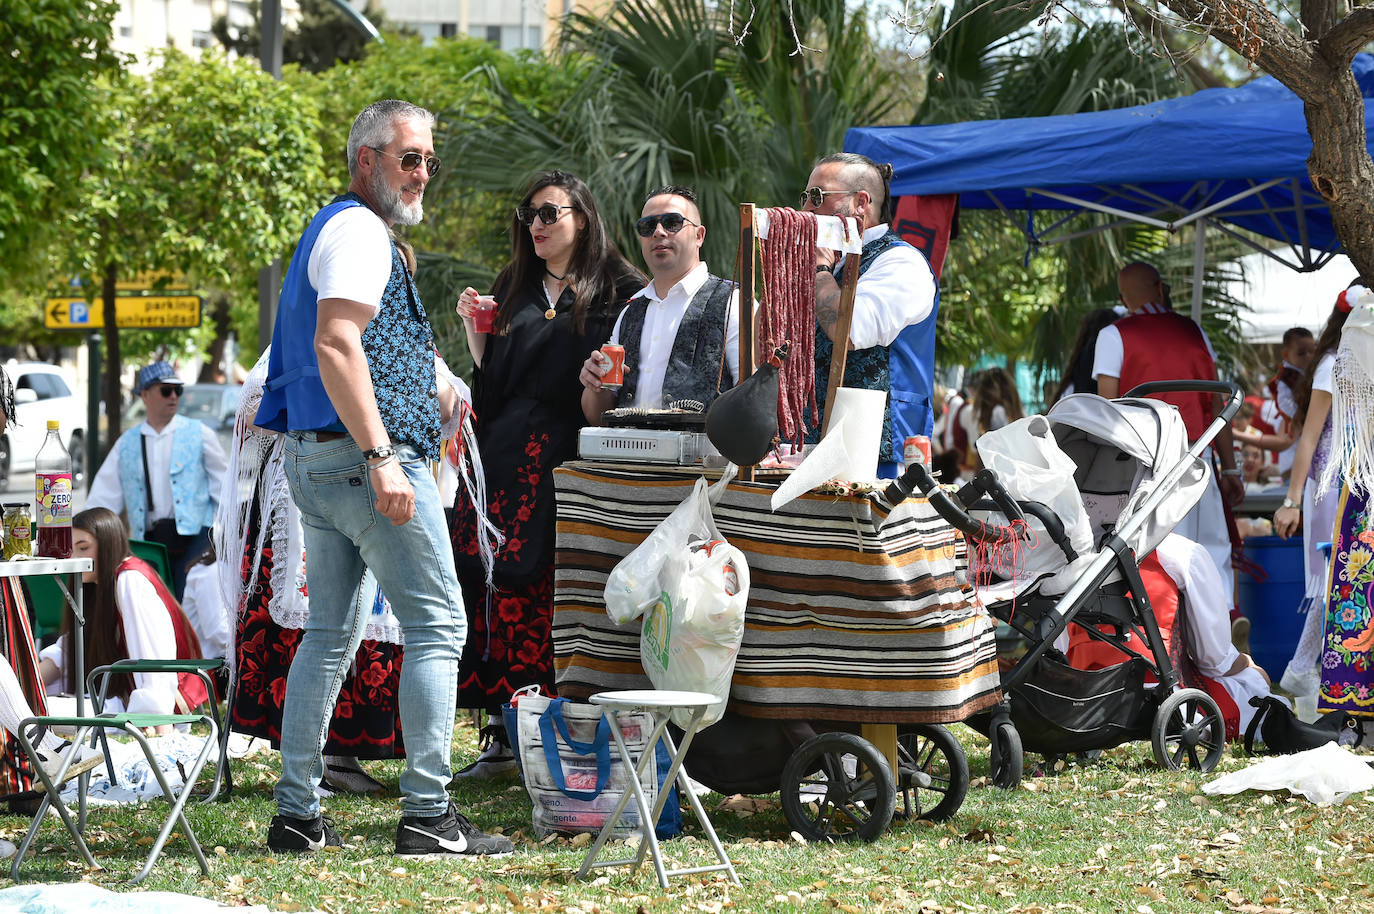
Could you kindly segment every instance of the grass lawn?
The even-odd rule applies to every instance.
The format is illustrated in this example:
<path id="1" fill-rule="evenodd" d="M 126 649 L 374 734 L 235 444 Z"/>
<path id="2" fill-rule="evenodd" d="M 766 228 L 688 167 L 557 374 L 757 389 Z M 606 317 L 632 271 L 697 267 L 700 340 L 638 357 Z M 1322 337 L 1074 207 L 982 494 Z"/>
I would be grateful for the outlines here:
<path id="1" fill-rule="evenodd" d="M 705 802 L 744 883 L 737 887 L 711 875 L 677 878 L 661 892 L 648 864 L 635 873 L 611 869 L 589 884 L 574 880 L 587 839 L 534 839 L 529 830 L 529 801 L 516 780 L 453 787 L 458 806 L 487 830 L 499 828 L 516 839 L 517 854 L 496 861 L 403 861 L 392 855 L 398 800 L 337 797 L 325 802 L 346 846 L 310 858 L 272 858 L 264 846 L 278 759 L 272 752 L 234 762 L 236 789 L 231 801 L 193 808 L 192 821 L 212 863 L 212 877 L 202 878 L 184 842 L 175 836 L 143 888 L 187 893 L 235 904 L 263 904 L 278 910 L 540 912 L 846 912 L 1139 912 L 1374 912 L 1374 796 L 1362 795 L 1326 809 L 1283 793 L 1208 799 L 1199 789 L 1210 776 L 1160 771 L 1151 763 L 1149 744 L 1132 744 L 1107 752 L 1096 764 L 1030 777 L 1012 792 L 987 785 L 988 743 L 960 725 L 952 728 L 968 749 L 974 785 L 958 815 L 944 824 L 898 822 L 876 843 L 836 846 L 804 843 L 793 837 L 774 796 L 717 809 L 726 798 L 711 794 Z M 86 872 L 56 819 L 46 825 L 24 870 L 27 881 L 92 881 L 125 892 L 157 830 L 153 815 L 133 808 L 93 810 L 89 838 L 102 869 Z M 686 811 L 687 834 L 664 845 L 669 860 L 706 863 L 711 852 Z M 460 725 L 455 742 L 455 769 L 476 756 L 474 729 Z M 394 790 L 399 763 L 368 763 L 369 771 Z M 27 823 L 13 816 L 0 818 L 0 835 L 18 842 Z M 1228 754 L 1220 770 L 1236 770 L 1246 761 Z"/>

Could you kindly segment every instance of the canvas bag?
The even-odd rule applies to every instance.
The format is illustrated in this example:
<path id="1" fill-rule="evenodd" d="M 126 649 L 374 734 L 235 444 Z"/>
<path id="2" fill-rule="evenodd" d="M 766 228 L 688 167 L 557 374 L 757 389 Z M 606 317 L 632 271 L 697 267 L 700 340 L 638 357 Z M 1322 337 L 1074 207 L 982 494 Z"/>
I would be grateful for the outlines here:
<path id="1" fill-rule="evenodd" d="M 599 832 L 629 786 L 628 776 L 600 707 L 526 692 L 515 705 L 516 731 L 515 741 L 523 779 L 533 807 L 532 824 L 537 835 Z M 649 712 L 618 713 L 624 743 L 635 758 L 640 758 L 655 725 Z M 660 739 L 642 776 L 641 785 L 650 808 L 656 801 L 671 761 L 666 745 Z M 654 830 L 659 839 L 671 838 L 682 831 L 681 812 L 675 788 L 668 784 L 670 794 Z M 615 826 L 614 835 L 621 838 L 639 832 L 639 812 L 632 800 Z"/>

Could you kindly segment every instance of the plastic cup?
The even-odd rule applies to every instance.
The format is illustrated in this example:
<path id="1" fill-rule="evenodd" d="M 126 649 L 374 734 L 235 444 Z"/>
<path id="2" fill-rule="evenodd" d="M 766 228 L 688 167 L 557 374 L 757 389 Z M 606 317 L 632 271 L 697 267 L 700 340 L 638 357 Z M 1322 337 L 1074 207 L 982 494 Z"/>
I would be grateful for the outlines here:
<path id="1" fill-rule="evenodd" d="M 491 333 L 494 328 L 494 323 L 497 306 L 496 300 L 491 296 L 483 296 L 479 295 L 473 317 L 475 331 L 481 333 Z"/>

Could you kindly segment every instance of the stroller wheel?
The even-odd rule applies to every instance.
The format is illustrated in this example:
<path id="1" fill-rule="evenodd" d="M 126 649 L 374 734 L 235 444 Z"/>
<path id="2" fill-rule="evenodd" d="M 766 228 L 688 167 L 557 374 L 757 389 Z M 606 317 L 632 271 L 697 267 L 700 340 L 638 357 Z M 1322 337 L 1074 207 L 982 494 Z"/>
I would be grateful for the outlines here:
<path id="1" fill-rule="evenodd" d="M 845 733 L 826 733 L 812 738 L 796 749 L 788 759 L 781 776 L 780 794 L 782 809 L 789 824 L 808 841 L 874 841 L 886 830 L 893 817 L 896 791 L 894 778 L 886 758 L 870 743 L 857 735 Z"/>
<path id="2" fill-rule="evenodd" d="M 949 730 L 939 725 L 915 725 L 901 731 L 898 736 L 899 784 L 903 793 L 904 815 L 909 818 L 943 821 L 952 817 L 959 809 L 967 793 L 969 782 L 968 761 L 962 746 Z"/>
<path id="3" fill-rule="evenodd" d="M 990 775 L 993 784 L 1000 788 L 1009 789 L 1015 788 L 1022 780 L 1024 757 L 1021 739 L 1014 725 L 1009 720 L 994 724 L 990 732 L 991 751 L 990 756 Z"/>
<path id="4" fill-rule="evenodd" d="M 1156 713 L 1152 727 L 1152 745 L 1155 759 L 1162 768 L 1176 770 L 1186 767 L 1204 772 L 1212 771 L 1221 759 L 1225 744 L 1225 728 L 1224 719 L 1218 706 L 1211 696 L 1198 689 L 1184 689 L 1173 692 L 1165 699 Z"/>

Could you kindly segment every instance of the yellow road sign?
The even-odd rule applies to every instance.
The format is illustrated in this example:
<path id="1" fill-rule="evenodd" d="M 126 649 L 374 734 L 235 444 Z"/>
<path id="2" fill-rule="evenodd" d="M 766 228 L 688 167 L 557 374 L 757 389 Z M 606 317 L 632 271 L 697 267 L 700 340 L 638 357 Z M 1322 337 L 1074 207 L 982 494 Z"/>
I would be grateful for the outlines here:
<path id="1" fill-rule="evenodd" d="M 116 321 L 118 329 L 179 329 L 196 327 L 200 325 L 202 299 L 195 295 L 121 295 L 116 298 Z M 95 330 L 104 328 L 103 305 L 98 301 L 89 303 L 83 298 L 48 298 L 45 310 L 45 325 L 48 329 L 63 330 Z"/>

